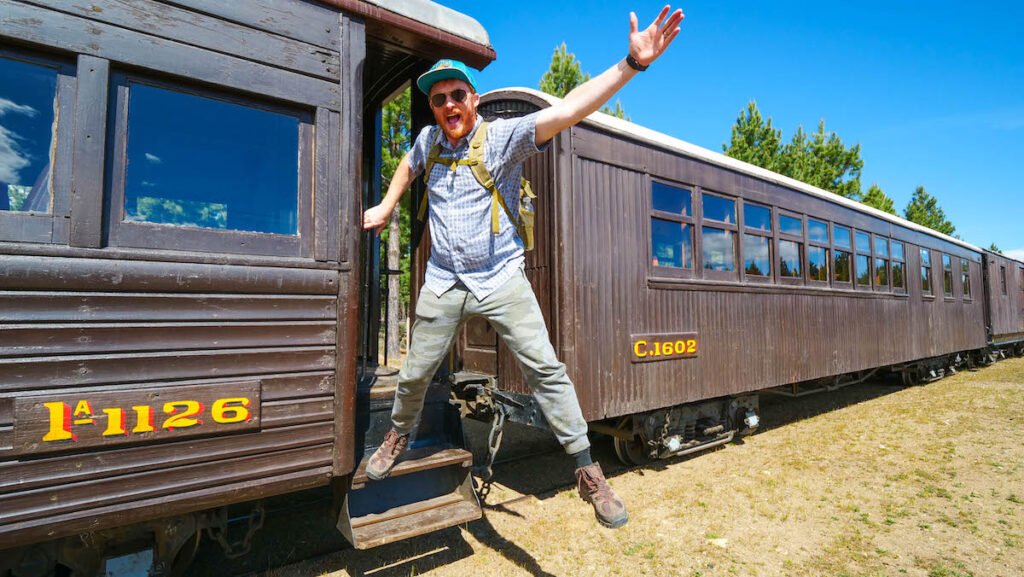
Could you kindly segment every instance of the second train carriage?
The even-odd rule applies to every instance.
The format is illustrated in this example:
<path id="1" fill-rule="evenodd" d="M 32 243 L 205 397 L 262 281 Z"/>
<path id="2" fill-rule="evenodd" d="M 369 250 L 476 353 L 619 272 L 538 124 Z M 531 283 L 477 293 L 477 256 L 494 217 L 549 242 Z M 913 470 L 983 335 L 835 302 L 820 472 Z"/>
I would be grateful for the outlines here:
<path id="1" fill-rule="evenodd" d="M 557 136 L 549 151 L 530 159 L 525 171 L 538 195 L 537 251 L 528 254 L 526 267 L 547 316 L 554 344 L 575 383 L 585 416 L 593 429 L 615 435 L 620 458 L 634 462 L 704 448 L 756 427 L 757 391 L 784 386 L 791 395 L 856 382 L 880 368 L 901 372 L 909 383 L 930 379 L 987 346 L 982 250 L 964 242 L 791 179 L 597 112 L 574 128 Z M 543 424 L 511 356 L 484 322 L 471 322 L 459 342 L 462 377 L 473 383 L 484 377 L 513 394 L 517 401 L 509 410 L 514 421 Z M 551 105 L 555 98 L 529 89 L 510 89 L 485 94 L 479 107 L 483 116 L 517 116 Z"/>

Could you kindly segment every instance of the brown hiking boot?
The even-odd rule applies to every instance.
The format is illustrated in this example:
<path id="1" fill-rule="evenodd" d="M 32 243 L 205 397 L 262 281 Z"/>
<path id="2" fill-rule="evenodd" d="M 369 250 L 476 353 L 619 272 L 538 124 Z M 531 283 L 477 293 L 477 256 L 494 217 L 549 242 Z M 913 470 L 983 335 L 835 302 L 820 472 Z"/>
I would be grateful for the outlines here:
<path id="1" fill-rule="evenodd" d="M 373 480 L 381 480 L 387 477 L 399 456 L 406 450 L 409 440 L 409 435 L 401 435 L 392 429 L 386 434 L 382 443 L 368 461 L 365 471 L 368 477 Z"/>
<path id="2" fill-rule="evenodd" d="M 596 518 L 601 525 L 610 528 L 618 528 L 626 524 L 628 517 L 625 505 L 617 496 L 608 484 L 598 462 L 575 470 L 580 497 L 593 505 Z"/>

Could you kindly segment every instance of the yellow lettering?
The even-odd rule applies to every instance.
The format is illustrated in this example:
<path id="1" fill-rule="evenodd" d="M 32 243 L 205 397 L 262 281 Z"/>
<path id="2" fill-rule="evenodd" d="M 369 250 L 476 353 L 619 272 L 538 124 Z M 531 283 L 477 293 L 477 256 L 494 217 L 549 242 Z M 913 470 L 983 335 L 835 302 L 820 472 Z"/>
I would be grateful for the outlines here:
<path id="1" fill-rule="evenodd" d="M 153 424 L 152 408 L 150 406 L 143 405 L 131 407 L 136 412 L 136 426 L 132 429 L 132 433 L 146 433 L 155 431 Z"/>
<path id="2" fill-rule="evenodd" d="M 111 436 L 126 435 L 124 413 L 124 411 L 120 408 L 114 408 L 112 409 L 103 409 L 103 413 L 107 415 L 108 419 L 107 428 L 102 434 L 102 436 Z"/>
<path id="3" fill-rule="evenodd" d="M 636 357 L 640 358 L 644 358 L 648 356 L 648 353 L 642 348 L 645 348 L 648 342 L 644 340 L 639 340 L 634 343 L 634 353 Z"/>
<path id="4" fill-rule="evenodd" d="M 224 398 L 216 400 L 211 409 L 211 414 L 215 422 L 224 424 L 237 423 L 249 420 L 250 416 L 249 406 L 250 402 L 248 398 Z"/>
<path id="5" fill-rule="evenodd" d="M 45 436 L 41 439 L 45 442 L 69 440 L 74 440 L 75 438 L 71 431 L 71 407 L 65 403 L 54 402 L 44 403 L 49 413 L 49 430 Z"/>
<path id="6" fill-rule="evenodd" d="M 93 417 L 93 410 L 90 403 L 86 400 L 80 400 L 77 404 L 73 414 L 74 420 L 74 424 L 78 425 L 87 424 L 94 424 L 95 421 Z"/>

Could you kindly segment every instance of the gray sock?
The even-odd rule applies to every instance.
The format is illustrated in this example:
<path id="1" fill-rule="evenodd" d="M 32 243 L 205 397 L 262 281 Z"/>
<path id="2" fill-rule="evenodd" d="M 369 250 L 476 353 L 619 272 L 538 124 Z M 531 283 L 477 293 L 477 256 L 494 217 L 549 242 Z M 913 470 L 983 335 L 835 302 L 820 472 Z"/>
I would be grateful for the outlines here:
<path id="1" fill-rule="evenodd" d="M 575 467 L 578 469 L 592 464 L 593 462 L 591 456 L 590 448 L 589 447 L 576 453 L 570 454 L 570 455 L 575 461 Z"/>

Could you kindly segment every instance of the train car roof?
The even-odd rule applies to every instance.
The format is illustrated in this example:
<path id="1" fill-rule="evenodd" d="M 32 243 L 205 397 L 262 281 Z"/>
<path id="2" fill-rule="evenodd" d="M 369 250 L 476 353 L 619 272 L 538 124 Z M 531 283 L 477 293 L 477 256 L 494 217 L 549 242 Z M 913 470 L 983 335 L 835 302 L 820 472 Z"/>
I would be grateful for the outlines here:
<path id="1" fill-rule="evenodd" d="M 400 32 L 411 33 L 428 38 L 451 50 L 450 57 L 459 58 L 480 70 L 496 58 L 488 33 L 478 21 L 469 16 L 429 0 L 321 0 L 321 1 L 360 15 L 373 22 L 378 22 L 383 25 L 383 29 L 368 28 L 369 33 L 403 44 Z"/>
<path id="2" fill-rule="evenodd" d="M 628 121 L 623 120 L 601 112 L 596 112 L 585 118 L 584 123 L 618 135 L 640 140 L 663 148 L 703 160 L 710 163 L 803 192 L 922 233 L 953 243 L 976 252 L 982 252 L 981 248 L 910 221 L 825 190 L 684 141 Z M 491 91 L 485 94 L 488 100 L 501 98 L 524 99 L 542 107 L 553 105 L 561 100 L 556 97 L 531 88 L 512 87 Z"/>

